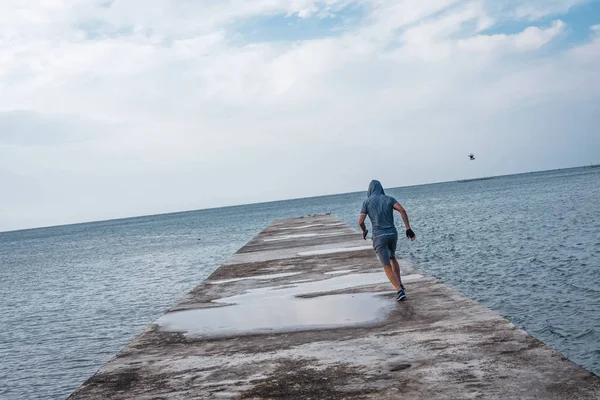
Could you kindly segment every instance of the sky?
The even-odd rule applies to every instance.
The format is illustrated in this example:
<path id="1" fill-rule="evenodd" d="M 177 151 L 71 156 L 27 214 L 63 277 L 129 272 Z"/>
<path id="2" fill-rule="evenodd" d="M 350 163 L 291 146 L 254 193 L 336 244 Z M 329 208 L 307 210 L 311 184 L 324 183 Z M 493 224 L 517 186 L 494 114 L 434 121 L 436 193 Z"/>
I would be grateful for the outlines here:
<path id="1" fill-rule="evenodd" d="M 379 179 L 385 187 L 391 187 L 600 163 L 600 1 L 572 0 L 370 0 L 9 0 L 0 2 L 0 231 L 364 190 L 371 179 Z M 470 152 L 476 153 L 476 161 L 467 160 Z"/>

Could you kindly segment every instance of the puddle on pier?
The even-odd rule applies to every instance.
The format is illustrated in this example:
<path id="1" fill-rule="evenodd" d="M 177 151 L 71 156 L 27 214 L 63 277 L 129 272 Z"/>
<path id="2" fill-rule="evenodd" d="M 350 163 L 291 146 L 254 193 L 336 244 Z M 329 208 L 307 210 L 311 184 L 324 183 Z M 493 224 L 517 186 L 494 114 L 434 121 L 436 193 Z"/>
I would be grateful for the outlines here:
<path id="1" fill-rule="evenodd" d="M 349 273 L 355 271 L 353 270 L 337 270 L 333 271 L 323 273 L 326 275 L 335 275 Z"/>
<path id="2" fill-rule="evenodd" d="M 339 253 L 347 252 L 358 251 L 373 249 L 373 246 L 357 246 L 355 247 L 347 247 L 333 248 L 318 250 L 314 250 L 301 252 L 297 253 L 299 257 L 300 256 L 306 256 L 323 255 Z"/>
<path id="3" fill-rule="evenodd" d="M 280 230 L 290 230 L 301 229 L 305 229 L 314 227 L 318 227 L 325 226 L 322 224 L 310 224 L 308 225 L 303 225 L 299 226 L 289 227 L 277 228 Z"/>
<path id="4" fill-rule="evenodd" d="M 321 237 L 331 237 L 347 235 L 353 232 L 334 232 L 332 233 L 316 233 L 298 234 L 282 235 L 270 238 L 263 239 L 263 242 L 270 242 L 287 240 L 292 239 L 310 238 Z"/>
<path id="5" fill-rule="evenodd" d="M 216 300 L 215 303 L 227 306 L 192 310 L 187 310 L 167 313 L 157 320 L 157 324 L 165 331 L 180 332 L 196 337 L 209 337 L 259 333 L 286 332 L 310 329 L 324 329 L 371 324 L 384 319 L 393 308 L 394 298 L 381 293 L 363 293 L 324 295 L 318 295 L 319 293 L 389 282 L 382 272 L 375 273 L 353 274 L 333 277 L 325 280 L 252 289 L 242 294 Z M 408 275 L 402 278 L 407 282 L 421 278 L 421 275 Z"/>
<path id="6" fill-rule="evenodd" d="M 268 274 L 236 278 L 214 281 L 206 281 L 207 283 L 212 284 L 220 284 L 240 281 L 247 280 L 268 280 L 286 277 L 297 275 L 302 273 L 300 272 L 292 272 L 290 273 Z"/>

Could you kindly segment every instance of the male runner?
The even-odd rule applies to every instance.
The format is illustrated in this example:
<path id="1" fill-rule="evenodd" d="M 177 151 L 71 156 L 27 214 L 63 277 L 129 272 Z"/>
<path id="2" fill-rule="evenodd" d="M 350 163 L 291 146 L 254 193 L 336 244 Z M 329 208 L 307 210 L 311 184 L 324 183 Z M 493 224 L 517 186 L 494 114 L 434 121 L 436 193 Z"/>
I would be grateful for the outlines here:
<path id="1" fill-rule="evenodd" d="M 406 298 L 405 288 L 402 283 L 400 273 L 400 268 L 395 256 L 395 252 L 398 238 L 398 234 L 395 228 L 393 210 L 400 212 L 403 221 L 406 228 L 406 236 L 412 241 L 416 240 L 416 236 L 410 227 L 409 219 L 405 210 L 394 198 L 386 195 L 380 182 L 374 179 L 370 184 L 367 193 L 367 197 L 362 206 L 359 221 L 359 225 L 362 230 L 364 239 L 366 240 L 368 231 L 365 225 L 365 220 L 368 215 L 372 224 L 373 230 L 372 236 L 373 246 L 388 278 L 397 291 L 396 300 L 399 301 Z"/>

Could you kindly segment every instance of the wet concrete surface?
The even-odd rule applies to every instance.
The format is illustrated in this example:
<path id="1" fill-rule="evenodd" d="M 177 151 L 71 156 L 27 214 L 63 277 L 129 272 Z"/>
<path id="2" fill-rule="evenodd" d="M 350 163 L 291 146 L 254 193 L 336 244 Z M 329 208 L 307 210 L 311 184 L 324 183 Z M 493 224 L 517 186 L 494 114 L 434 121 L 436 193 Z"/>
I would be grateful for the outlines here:
<path id="1" fill-rule="evenodd" d="M 358 233 L 329 215 L 274 222 L 170 310 L 140 334 L 114 358 L 71 395 L 70 399 L 360 399 L 462 399 L 468 398 L 503 399 L 600 399 L 600 378 L 576 365 L 490 310 L 465 297 L 449 286 L 405 263 L 400 263 L 409 298 L 402 302 L 395 302 L 393 287 L 387 281 L 373 251 Z"/>

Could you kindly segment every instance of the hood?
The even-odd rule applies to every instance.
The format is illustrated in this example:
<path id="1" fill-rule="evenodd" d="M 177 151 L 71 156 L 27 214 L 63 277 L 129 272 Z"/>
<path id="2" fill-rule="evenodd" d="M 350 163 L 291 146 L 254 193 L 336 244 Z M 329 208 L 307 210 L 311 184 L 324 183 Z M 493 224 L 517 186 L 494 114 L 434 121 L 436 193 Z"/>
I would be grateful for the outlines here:
<path id="1" fill-rule="evenodd" d="M 367 197 L 370 197 L 374 195 L 383 195 L 385 194 L 382 186 L 380 182 L 376 180 L 372 180 L 370 183 L 367 193 Z"/>

